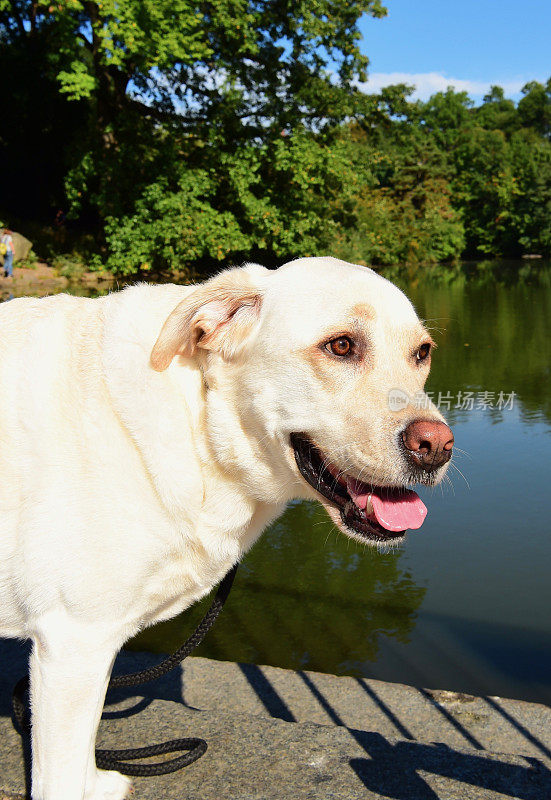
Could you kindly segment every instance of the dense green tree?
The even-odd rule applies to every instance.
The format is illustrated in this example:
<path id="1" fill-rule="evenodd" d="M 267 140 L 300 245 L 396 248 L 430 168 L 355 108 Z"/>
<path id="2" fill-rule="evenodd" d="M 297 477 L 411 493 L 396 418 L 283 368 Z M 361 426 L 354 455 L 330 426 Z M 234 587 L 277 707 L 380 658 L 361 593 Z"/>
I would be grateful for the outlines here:
<path id="1" fill-rule="evenodd" d="M 352 169 L 344 142 L 338 139 L 331 144 L 319 140 L 310 132 L 299 128 L 292 134 L 261 145 L 253 142 L 234 153 L 220 149 L 212 153 L 209 163 L 191 169 L 188 162 L 180 162 L 180 171 L 169 178 L 164 176 L 147 188 L 137 202 L 132 214 L 107 219 L 107 236 L 110 247 L 109 266 L 119 272 L 145 271 L 152 268 L 157 272 L 200 261 L 203 265 L 229 258 L 283 259 L 291 254 L 312 255 L 324 246 L 329 249 L 338 229 L 340 215 L 339 206 L 357 188 L 358 176 Z"/>
<path id="2" fill-rule="evenodd" d="M 450 169 L 448 173 L 452 204 L 461 216 L 465 231 L 465 248 L 462 253 L 470 257 L 485 256 L 517 256 L 524 252 L 550 253 L 549 232 L 549 197 L 551 190 L 549 163 L 551 149 L 545 130 L 549 91 L 540 84 L 532 83 L 523 88 L 523 97 L 517 105 L 505 98 L 501 87 L 492 87 L 480 107 L 474 108 L 465 93 L 450 90 L 434 96 L 420 108 L 420 124 L 435 136 L 438 146 L 445 154 Z"/>
<path id="3" fill-rule="evenodd" d="M 520 125 L 523 127 L 531 128 L 542 136 L 548 139 L 551 137 L 551 79 L 549 79 L 545 85 L 543 85 L 535 81 L 527 83 L 522 90 L 523 96 L 518 104 L 518 114 Z"/>
<path id="4" fill-rule="evenodd" d="M 551 83 L 528 82 L 517 105 L 494 85 L 477 107 L 466 93 L 448 89 L 423 102 L 411 100 L 412 87 L 393 85 L 374 95 L 363 94 L 357 86 L 366 76 L 367 59 L 359 51 L 358 19 L 364 12 L 378 17 L 386 13 L 379 0 L 219 0 L 59 0 L 51 5 L 32 0 L 0 0 L 0 68 L 6 114 L 0 127 L 1 217 L 51 221 L 59 208 L 67 212 L 68 231 L 89 231 L 87 261 L 123 274 L 208 272 L 222 259 L 258 258 L 268 262 L 327 250 L 360 263 L 433 262 L 468 257 L 516 256 L 525 252 L 551 254 Z M 66 228 L 62 228 L 55 247 L 69 249 Z"/>
<path id="5" fill-rule="evenodd" d="M 482 105 L 475 110 L 475 115 L 476 123 L 484 128 L 494 130 L 500 130 L 506 133 L 510 133 L 516 129 L 519 123 L 515 105 L 512 100 L 505 98 L 504 91 L 500 86 L 492 86 L 490 90 L 484 97 Z"/>
<path id="6" fill-rule="evenodd" d="M 530 130 L 521 130 L 514 135 L 511 141 L 511 161 L 516 180 L 517 189 L 513 211 L 513 220 L 515 228 L 515 239 L 523 252 L 551 255 L 551 146 L 549 142 L 543 141 Z"/>
<path id="7" fill-rule="evenodd" d="M 334 250 L 344 258 L 362 263 L 390 264 L 400 262 L 443 261 L 454 257 L 463 250 L 464 242 L 463 227 L 460 216 L 452 207 L 449 183 L 452 174 L 445 155 L 438 147 L 434 136 L 408 121 L 395 121 L 391 112 L 385 134 L 381 135 L 382 123 L 374 130 L 357 125 L 351 136 L 350 159 L 356 162 L 356 174 L 362 178 L 353 195 L 354 212 L 335 243 Z"/>
<path id="8" fill-rule="evenodd" d="M 0 0 L 0 28 L 3 50 L 25 53 L 41 41 L 41 70 L 49 81 L 47 96 L 52 97 L 51 84 L 70 102 L 85 103 L 88 115 L 86 128 L 75 139 L 78 151 L 72 150 L 72 167 L 64 174 L 70 209 L 74 215 L 82 212 L 82 197 L 101 215 L 121 215 L 133 210 L 137 197 L 146 197 L 149 185 L 170 178 L 176 161 L 175 191 L 182 171 L 178 157 L 190 167 L 208 168 L 214 151 L 236 152 L 241 146 L 277 141 L 281 131 L 304 125 L 322 130 L 352 111 L 364 96 L 352 87 L 354 79 L 364 79 L 367 59 L 359 52 L 357 22 L 363 12 L 381 16 L 386 12 L 378 0 L 304 0 L 300 4 L 277 0 L 219 0 L 215 3 L 190 0 L 62 0 L 51 5 L 25 0 Z M 22 77 L 14 71 L 14 82 Z"/>

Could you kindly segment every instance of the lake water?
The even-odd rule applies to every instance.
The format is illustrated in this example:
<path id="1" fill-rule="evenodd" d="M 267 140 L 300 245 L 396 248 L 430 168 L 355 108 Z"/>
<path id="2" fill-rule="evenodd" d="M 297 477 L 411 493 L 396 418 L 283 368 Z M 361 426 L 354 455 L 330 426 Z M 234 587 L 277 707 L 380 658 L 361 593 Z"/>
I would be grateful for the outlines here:
<path id="1" fill-rule="evenodd" d="M 551 371 L 551 265 L 497 262 L 442 271 L 426 270 L 395 275 L 431 328 L 438 345 L 428 386 L 452 425 L 458 449 L 446 484 L 420 492 L 430 512 L 421 530 L 409 533 L 401 549 L 386 553 L 363 547 L 337 533 L 318 504 L 296 503 L 263 536 L 243 561 L 225 610 L 197 654 L 216 658 L 376 678 L 419 686 L 514 697 L 551 703 Z M 206 607 L 205 601 L 181 617 L 144 632 L 131 646 L 160 651 L 176 649 Z"/>

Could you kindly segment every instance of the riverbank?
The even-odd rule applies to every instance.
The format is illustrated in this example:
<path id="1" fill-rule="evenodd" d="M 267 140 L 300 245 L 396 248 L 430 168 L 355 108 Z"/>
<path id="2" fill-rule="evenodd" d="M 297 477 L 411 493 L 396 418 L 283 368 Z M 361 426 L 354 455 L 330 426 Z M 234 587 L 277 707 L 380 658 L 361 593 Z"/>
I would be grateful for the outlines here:
<path id="1" fill-rule="evenodd" d="M 37 262 L 33 268 L 15 266 L 12 278 L 4 278 L 2 270 L 0 280 L 0 299 L 4 299 L 11 295 L 15 297 L 27 295 L 40 296 L 64 291 L 70 287 L 74 293 L 78 294 L 79 285 L 87 293 L 91 291 L 102 292 L 109 289 L 114 283 L 114 277 L 106 273 L 93 272 L 89 271 L 84 272 L 74 279 L 70 279 L 58 273 L 55 269 L 44 262 Z"/>
<path id="2" fill-rule="evenodd" d="M 181 772 L 159 777 L 135 779 L 133 800 L 197 800 L 287 800 L 291 797 L 307 800 L 373 800 L 392 797 L 400 800 L 495 800 L 506 797 L 539 800 L 551 796 L 551 708 L 541 705 L 493 697 L 478 698 L 453 692 L 421 690 L 401 684 L 189 657 L 182 668 L 137 690 L 116 691 L 109 699 L 100 728 L 98 747 L 132 747 L 184 736 L 201 736 L 209 742 L 206 755 Z M 8 716 L 11 685 L 24 669 L 24 646 L 10 642 L 2 644 L 8 670 L 0 679 L 0 791 L 12 796 L 25 792 L 24 750 Z M 148 654 L 122 653 L 115 669 L 123 673 L 157 663 L 159 657 Z"/>

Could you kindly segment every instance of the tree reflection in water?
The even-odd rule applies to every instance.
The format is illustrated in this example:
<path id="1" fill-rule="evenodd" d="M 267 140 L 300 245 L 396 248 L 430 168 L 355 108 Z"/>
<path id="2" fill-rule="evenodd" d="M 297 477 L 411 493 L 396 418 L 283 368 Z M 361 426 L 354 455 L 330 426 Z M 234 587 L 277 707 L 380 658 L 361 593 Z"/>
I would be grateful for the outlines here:
<path id="1" fill-rule="evenodd" d="M 264 534 L 240 567 L 232 594 L 220 619 L 196 654 L 219 659 L 268 664 L 295 669 L 305 668 L 327 672 L 353 674 L 358 670 L 352 665 L 376 660 L 381 636 L 390 636 L 407 643 L 426 589 L 415 584 L 408 570 L 401 566 L 403 551 L 380 552 L 370 547 L 364 547 L 339 533 L 318 504 L 301 502 L 291 505 L 282 517 Z M 203 602 L 180 617 L 144 632 L 130 644 L 133 648 L 163 651 L 176 648 L 198 619 L 207 603 Z"/>

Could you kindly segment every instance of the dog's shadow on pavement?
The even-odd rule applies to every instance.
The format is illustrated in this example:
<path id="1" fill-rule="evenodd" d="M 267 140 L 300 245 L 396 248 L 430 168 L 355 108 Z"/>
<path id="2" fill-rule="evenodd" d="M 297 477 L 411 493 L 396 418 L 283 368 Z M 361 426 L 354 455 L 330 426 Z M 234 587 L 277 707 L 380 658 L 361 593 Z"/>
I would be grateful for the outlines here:
<path id="1" fill-rule="evenodd" d="M 182 670 L 180 666 L 159 679 L 132 687 L 109 690 L 106 701 L 105 718 L 130 716 L 156 699 L 165 700 L 182 703 Z M 24 642 L 13 639 L 0 639 L 0 716 L 12 717 L 12 692 L 14 685 L 28 672 L 28 662 L 31 646 L 29 641 Z M 152 654 L 121 651 L 117 657 L 112 675 L 126 674 L 156 665 L 162 660 L 163 656 Z M 126 709 L 111 711 L 109 706 L 138 695 L 140 699 L 139 703 Z"/>
<path id="2" fill-rule="evenodd" d="M 30 651 L 30 642 L 24 642 L 13 639 L 0 639 L 0 716 L 8 717 L 12 716 L 12 691 L 16 683 L 27 674 L 28 668 L 28 662 Z"/>
<path id="3" fill-rule="evenodd" d="M 129 717 L 140 712 L 155 700 L 162 700 L 175 702 L 183 704 L 182 689 L 182 666 L 179 665 L 163 676 L 154 680 L 124 688 L 120 687 L 108 690 L 102 719 L 112 719 Z M 163 660 L 164 655 L 127 651 L 122 650 L 118 655 L 112 672 L 112 676 L 126 675 L 156 666 Z M 129 706 L 125 701 L 131 698 L 139 698 Z M 124 703 L 124 707 L 111 708 L 112 705 Z"/>
<path id="4" fill-rule="evenodd" d="M 156 699 L 167 700 L 182 703 L 182 668 L 178 667 L 160 679 L 128 688 L 119 688 L 108 691 L 103 716 L 104 720 L 128 717 L 138 713 Z M 0 716 L 13 720 L 12 693 L 17 682 L 27 674 L 31 642 L 0 638 Z M 113 675 L 126 674 L 156 665 L 162 660 L 163 656 L 141 653 L 137 654 L 123 651 L 118 655 L 113 671 Z M 24 731 L 22 741 L 22 754 L 24 762 L 26 793 L 30 798 L 30 770 L 31 766 L 30 737 Z M 128 703 L 129 698 L 138 699 Z M 15 728 L 20 732 L 18 728 L 14 723 Z"/>

